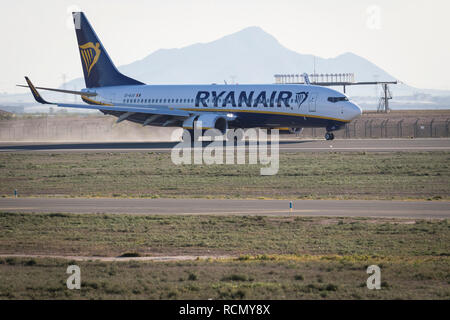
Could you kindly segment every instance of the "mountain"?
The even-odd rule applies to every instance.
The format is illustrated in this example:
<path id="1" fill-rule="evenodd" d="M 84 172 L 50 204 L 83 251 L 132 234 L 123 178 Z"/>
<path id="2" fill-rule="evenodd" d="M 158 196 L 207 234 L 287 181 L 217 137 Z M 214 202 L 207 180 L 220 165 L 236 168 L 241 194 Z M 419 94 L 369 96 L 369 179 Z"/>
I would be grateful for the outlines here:
<path id="1" fill-rule="evenodd" d="M 273 75 L 279 73 L 313 73 L 315 59 L 316 69 L 322 73 L 333 73 L 354 72 L 361 79 L 367 81 L 374 80 L 373 75 L 377 74 L 379 79 L 394 80 L 390 75 L 365 59 L 351 53 L 346 53 L 334 58 L 326 59 L 307 54 L 300 54 L 284 47 L 272 36 L 258 27 L 250 27 L 208 43 L 199 43 L 178 49 L 159 49 L 141 60 L 119 67 L 120 71 L 130 76 L 149 84 L 177 84 L 186 83 L 190 84 L 223 83 L 224 80 L 228 82 L 234 80 L 239 83 L 274 83 Z M 82 83 L 79 78 L 73 82 L 67 83 L 68 87 Z"/>
<path id="2" fill-rule="evenodd" d="M 273 74 L 314 73 L 314 64 L 317 73 L 354 73 L 357 81 L 374 81 L 375 79 L 389 81 L 395 80 L 393 76 L 369 61 L 352 53 L 345 53 L 333 58 L 327 59 L 308 54 L 297 53 L 281 45 L 278 40 L 260 28 L 253 26 L 208 43 L 199 43 L 177 49 L 160 49 L 150 54 L 141 60 L 119 67 L 120 71 L 127 75 L 149 84 L 201 84 L 230 82 L 234 81 L 241 84 L 256 83 L 274 83 Z M 376 91 L 372 86 L 349 87 L 348 93 L 353 96 L 374 96 Z M 390 87 L 395 95 L 413 95 L 420 90 L 402 84 Z M 66 87 L 83 87 L 84 83 L 81 78 L 68 83 Z"/>

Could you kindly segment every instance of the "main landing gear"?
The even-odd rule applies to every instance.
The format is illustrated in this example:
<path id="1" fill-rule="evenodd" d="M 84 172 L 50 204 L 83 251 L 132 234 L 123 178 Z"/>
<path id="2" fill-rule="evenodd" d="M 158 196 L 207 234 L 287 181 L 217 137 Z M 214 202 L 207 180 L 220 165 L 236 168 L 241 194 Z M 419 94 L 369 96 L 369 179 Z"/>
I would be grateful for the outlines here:
<path id="1" fill-rule="evenodd" d="M 334 134 L 331 132 L 327 132 L 325 135 L 325 139 L 328 140 L 333 140 L 334 138 Z"/>

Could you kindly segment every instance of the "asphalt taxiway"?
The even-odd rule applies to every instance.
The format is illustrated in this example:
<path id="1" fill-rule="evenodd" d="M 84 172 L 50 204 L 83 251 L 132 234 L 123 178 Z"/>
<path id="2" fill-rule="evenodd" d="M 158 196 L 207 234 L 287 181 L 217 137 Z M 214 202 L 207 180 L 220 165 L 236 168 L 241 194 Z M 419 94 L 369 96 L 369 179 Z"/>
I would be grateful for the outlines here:
<path id="1" fill-rule="evenodd" d="M 308 139 L 298 139 L 280 140 L 279 145 L 280 152 L 334 152 L 332 151 L 349 152 L 391 152 L 395 151 L 399 152 L 424 151 L 450 151 L 450 139 L 444 138 L 424 138 L 420 139 L 337 139 L 332 141 Z M 0 142 L 0 153 L 5 152 L 109 152 L 169 152 L 180 142 L 93 142 L 89 143 L 81 142 L 66 142 L 62 143 L 54 142 Z M 204 142 L 204 146 L 208 145 Z"/>
<path id="2" fill-rule="evenodd" d="M 412 218 L 424 219 L 429 218 L 450 218 L 450 201 L 393 201 L 371 200 L 301 200 L 293 201 L 293 211 L 289 210 L 289 200 L 242 200 L 220 199 L 123 199 L 101 198 L 0 198 L 0 211 L 6 212 L 65 213 L 99 213 L 118 214 L 122 213 L 131 214 L 156 215 L 252 215 L 275 216 L 326 216 Z"/>

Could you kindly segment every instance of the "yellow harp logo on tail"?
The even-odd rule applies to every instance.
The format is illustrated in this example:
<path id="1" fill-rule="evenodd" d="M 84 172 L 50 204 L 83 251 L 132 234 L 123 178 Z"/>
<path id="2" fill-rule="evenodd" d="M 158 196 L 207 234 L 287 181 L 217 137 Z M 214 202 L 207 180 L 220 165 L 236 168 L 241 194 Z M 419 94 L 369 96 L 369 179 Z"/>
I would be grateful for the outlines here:
<path id="1" fill-rule="evenodd" d="M 89 76 L 91 71 L 93 67 L 97 62 L 99 58 L 101 52 L 100 48 L 99 50 L 100 45 L 98 42 L 94 45 L 91 41 L 87 43 L 79 46 L 80 48 L 80 52 Z"/>

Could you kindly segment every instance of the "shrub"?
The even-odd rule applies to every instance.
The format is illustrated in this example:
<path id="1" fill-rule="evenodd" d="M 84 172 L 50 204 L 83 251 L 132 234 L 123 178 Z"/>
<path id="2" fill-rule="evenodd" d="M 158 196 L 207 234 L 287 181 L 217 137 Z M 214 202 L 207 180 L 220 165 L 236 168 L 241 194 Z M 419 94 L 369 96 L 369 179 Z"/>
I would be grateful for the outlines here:
<path id="1" fill-rule="evenodd" d="M 26 261 L 24 265 L 27 266 L 32 266 L 36 265 L 36 261 L 33 259 L 29 259 L 31 260 Z"/>
<path id="2" fill-rule="evenodd" d="M 192 273 L 190 273 L 188 277 L 188 280 L 193 281 L 199 280 L 198 279 L 198 278 L 196 274 Z"/>
<path id="3" fill-rule="evenodd" d="M 128 252 L 130 253 L 125 253 L 119 256 L 119 257 L 123 258 L 122 257 L 124 258 L 127 257 L 138 257 L 142 256 L 138 253 L 134 252 Z"/>
<path id="4" fill-rule="evenodd" d="M 336 291 L 338 290 L 338 286 L 333 284 L 328 284 L 325 288 L 325 290 L 330 291 Z"/>
<path id="5" fill-rule="evenodd" d="M 223 281 L 253 281 L 253 278 L 250 278 L 245 275 L 236 274 L 232 274 L 232 275 L 225 276 L 220 280 Z"/>

